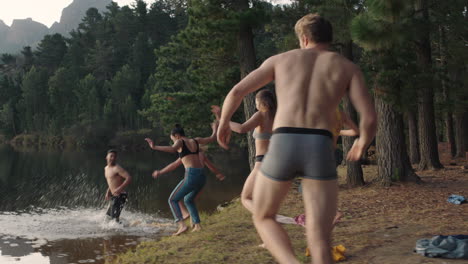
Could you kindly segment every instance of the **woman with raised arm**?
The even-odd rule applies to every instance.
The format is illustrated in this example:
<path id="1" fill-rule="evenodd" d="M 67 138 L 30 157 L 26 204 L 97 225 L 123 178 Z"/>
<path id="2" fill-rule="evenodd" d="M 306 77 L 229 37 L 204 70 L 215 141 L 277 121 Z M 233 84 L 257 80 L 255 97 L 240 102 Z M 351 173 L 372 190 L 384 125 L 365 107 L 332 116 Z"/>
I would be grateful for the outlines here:
<path id="1" fill-rule="evenodd" d="M 170 136 L 171 140 L 175 143 L 171 146 L 156 146 L 151 139 L 147 138 L 145 139 L 151 148 L 155 150 L 172 153 L 178 153 L 180 159 L 185 168 L 185 175 L 183 180 L 178 184 L 169 197 L 169 204 L 175 219 L 175 221 L 179 226 L 179 230 L 173 235 L 178 235 L 188 230 L 188 227 L 184 224 L 182 213 L 178 202 L 183 199 L 186 206 L 192 219 L 193 231 L 197 231 L 201 230 L 200 220 L 197 208 L 195 204 L 194 199 L 204 186 L 206 181 L 206 177 L 203 171 L 204 166 L 205 166 L 199 155 L 199 144 L 207 144 L 214 141 L 216 136 L 217 124 L 212 124 L 213 133 L 210 137 L 204 138 L 197 137 L 193 139 L 186 137 L 183 128 L 177 123 L 172 130 Z M 155 171 L 152 177 L 157 177 L 159 172 Z"/>
<path id="2" fill-rule="evenodd" d="M 225 177 L 213 163 L 204 155 L 203 151 L 200 150 L 199 155 L 202 162 L 215 176 L 219 181 L 224 181 Z M 152 175 L 152 177 L 156 179 L 158 177 L 162 175 L 170 172 L 173 171 L 180 166 L 183 165 L 182 162 L 181 158 L 178 158 L 178 159 L 171 163 L 167 165 L 167 166 L 160 170 L 155 170 Z M 183 216 L 183 220 L 187 219 L 190 215 L 190 214 L 185 206 L 183 201 L 179 201 L 179 205 Z M 195 198 L 196 201 L 201 193 L 201 190 Z"/>
<path id="3" fill-rule="evenodd" d="M 253 206 L 252 197 L 253 187 L 254 189 L 255 178 L 268 147 L 272 133 L 272 128 L 277 106 L 274 94 L 268 90 L 262 90 L 256 94 L 255 100 L 258 111 L 250 117 L 251 118 L 242 124 L 230 121 L 230 126 L 231 130 L 238 133 L 246 133 L 253 130 L 253 136 L 255 140 L 256 154 L 255 161 L 255 166 L 247 178 L 242 191 L 241 200 L 244 207 L 252 213 Z M 213 111 L 219 120 L 220 109 L 216 106 L 213 106 Z"/>

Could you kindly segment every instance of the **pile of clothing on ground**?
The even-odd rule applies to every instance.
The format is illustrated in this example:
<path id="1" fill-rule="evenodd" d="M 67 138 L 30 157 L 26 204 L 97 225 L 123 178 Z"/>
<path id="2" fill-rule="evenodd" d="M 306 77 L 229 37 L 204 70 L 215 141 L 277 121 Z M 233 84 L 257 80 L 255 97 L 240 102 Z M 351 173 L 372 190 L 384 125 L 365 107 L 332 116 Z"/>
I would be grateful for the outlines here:
<path id="1" fill-rule="evenodd" d="M 415 252 L 423 256 L 428 257 L 434 258 L 438 257 L 442 258 L 459 259 L 468 259 L 468 235 L 463 235 L 445 236 L 439 235 L 433 237 L 430 239 L 421 239 L 416 242 Z"/>

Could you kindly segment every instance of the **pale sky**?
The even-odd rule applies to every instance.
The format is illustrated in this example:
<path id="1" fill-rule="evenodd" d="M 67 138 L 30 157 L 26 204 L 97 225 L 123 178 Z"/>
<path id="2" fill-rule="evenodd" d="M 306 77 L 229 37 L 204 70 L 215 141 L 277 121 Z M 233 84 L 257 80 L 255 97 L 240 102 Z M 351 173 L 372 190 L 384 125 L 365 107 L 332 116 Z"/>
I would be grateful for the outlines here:
<path id="1" fill-rule="evenodd" d="M 60 20 L 61 13 L 64 8 L 74 1 L 72 0 L 0 0 L 0 19 L 10 27 L 13 19 L 20 19 L 31 18 L 36 21 L 44 24 L 49 27 L 55 22 Z M 121 6 L 128 5 L 134 2 L 134 0 L 113 0 Z M 156 0 L 144 0 L 150 4 Z"/>
<path id="2" fill-rule="evenodd" d="M 74 0 L 0 0 L 0 19 L 10 27 L 13 19 L 21 19 L 30 18 L 45 25 L 50 28 L 53 23 L 60 20 L 62 9 L 69 5 Z M 121 6 L 128 5 L 134 2 L 134 0 L 113 0 Z M 277 4 L 290 2 L 292 0 L 271 0 L 269 1 Z M 144 0 L 149 4 L 153 3 L 156 0 Z"/>

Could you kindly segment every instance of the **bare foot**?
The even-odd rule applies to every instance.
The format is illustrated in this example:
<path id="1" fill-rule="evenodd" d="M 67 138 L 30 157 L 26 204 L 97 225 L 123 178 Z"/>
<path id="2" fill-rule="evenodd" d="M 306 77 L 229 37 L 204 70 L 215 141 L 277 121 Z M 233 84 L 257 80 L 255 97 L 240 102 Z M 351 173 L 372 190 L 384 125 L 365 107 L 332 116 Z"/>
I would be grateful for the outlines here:
<path id="1" fill-rule="evenodd" d="M 187 231 L 188 229 L 188 227 L 186 226 L 182 226 L 182 228 L 181 226 L 177 232 L 173 234 L 173 236 L 177 236 Z"/>
<path id="2" fill-rule="evenodd" d="M 202 229 L 200 224 L 194 224 L 193 227 L 192 232 L 197 232 L 202 230 L 200 229 Z"/>
<path id="3" fill-rule="evenodd" d="M 258 247 L 265 248 L 266 250 L 266 246 L 263 242 L 262 244 L 258 245 Z"/>
<path id="4" fill-rule="evenodd" d="M 188 214 L 187 215 L 183 215 L 182 217 L 184 221 L 185 220 L 189 218 L 191 216 Z"/>

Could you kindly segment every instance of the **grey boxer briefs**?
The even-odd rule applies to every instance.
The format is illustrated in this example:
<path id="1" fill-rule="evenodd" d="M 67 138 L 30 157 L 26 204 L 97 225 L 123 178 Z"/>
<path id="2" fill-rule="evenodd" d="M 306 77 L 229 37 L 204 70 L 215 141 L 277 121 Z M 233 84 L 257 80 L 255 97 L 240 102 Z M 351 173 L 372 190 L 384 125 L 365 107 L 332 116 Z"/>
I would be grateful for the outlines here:
<path id="1" fill-rule="evenodd" d="M 333 136 L 329 130 L 318 129 L 287 127 L 280 127 L 275 130 L 270 142 L 269 147 L 262 164 L 261 171 L 263 174 L 271 179 L 279 181 L 288 181 L 292 180 L 296 177 L 302 177 L 306 179 L 323 180 L 336 180 L 337 176 L 334 151 Z"/>

